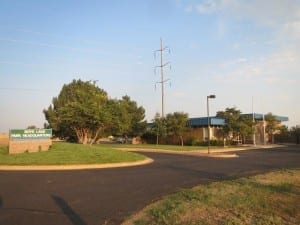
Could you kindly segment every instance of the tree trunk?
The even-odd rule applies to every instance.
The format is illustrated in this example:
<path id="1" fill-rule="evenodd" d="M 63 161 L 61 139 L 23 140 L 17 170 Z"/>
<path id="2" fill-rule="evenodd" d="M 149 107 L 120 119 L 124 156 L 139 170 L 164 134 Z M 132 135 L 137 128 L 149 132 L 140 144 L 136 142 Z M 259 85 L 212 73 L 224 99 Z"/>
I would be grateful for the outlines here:
<path id="1" fill-rule="evenodd" d="M 75 131 L 77 138 L 78 143 L 83 144 L 84 142 L 84 134 L 83 130 L 80 129 L 75 127 L 73 127 L 71 128 Z"/>
<path id="2" fill-rule="evenodd" d="M 243 142 L 243 144 L 246 144 L 246 135 L 244 135 L 242 136 Z"/>
<path id="3" fill-rule="evenodd" d="M 181 146 L 184 146 L 183 140 L 183 136 L 180 136 L 181 144 Z"/>
<path id="4" fill-rule="evenodd" d="M 84 144 L 84 145 L 88 143 L 88 130 L 87 129 L 83 129 L 83 140 L 82 144 Z"/>
<path id="5" fill-rule="evenodd" d="M 77 128 L 73 127 L 72 129 L 75 131 L 78 141 L 79 144 L 88 144 L 93 143 L 96 139 L 101 129 L 101 128 L 98 129 L 95 136 L 93 137 L 92 131 L 87 128 Z"/>
<path id="6" fill-rule="evenodd" d="M 102 127 L 99 127 L 96 132 L 95 136 L 91 139 L 90 144 L 91 146 L 94 142 L 95 144 L 95 142 L 97 139 L 99 134 L 102 129 Z"/>

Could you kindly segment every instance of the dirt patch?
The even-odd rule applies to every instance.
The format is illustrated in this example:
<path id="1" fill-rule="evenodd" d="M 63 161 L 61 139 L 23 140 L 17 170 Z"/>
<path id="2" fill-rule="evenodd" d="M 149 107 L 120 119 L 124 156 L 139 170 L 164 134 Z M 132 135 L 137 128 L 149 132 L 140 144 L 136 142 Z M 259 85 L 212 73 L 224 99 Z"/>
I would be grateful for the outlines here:
<path id="1" fill-rule="evenodd" d="M 8 146 L 9 144 L 9 135 L 4 133 L 5 134 L 0 134 L 0 146 Z"/>

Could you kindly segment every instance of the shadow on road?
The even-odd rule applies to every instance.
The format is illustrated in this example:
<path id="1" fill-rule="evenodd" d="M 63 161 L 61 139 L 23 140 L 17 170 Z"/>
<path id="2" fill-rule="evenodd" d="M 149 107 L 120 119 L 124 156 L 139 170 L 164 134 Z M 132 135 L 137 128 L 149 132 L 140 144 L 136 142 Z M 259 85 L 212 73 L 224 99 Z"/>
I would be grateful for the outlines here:
<path id="1" fill-rule="evenodd" d="M 55 196 L 53 195 L 51 196 L 55 203 L 61 208 L 63 212 L 68 218 L 72 223 L 74 225 L 87 225 L 82 219 L 69 205 L 64 199 L 58 196 Z"/>

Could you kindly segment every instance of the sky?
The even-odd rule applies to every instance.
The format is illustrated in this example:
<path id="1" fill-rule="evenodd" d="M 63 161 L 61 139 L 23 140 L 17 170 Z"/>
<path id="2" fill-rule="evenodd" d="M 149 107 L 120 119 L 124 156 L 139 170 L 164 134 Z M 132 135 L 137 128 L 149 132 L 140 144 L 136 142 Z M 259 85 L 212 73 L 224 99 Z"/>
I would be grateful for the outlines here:
<path id="1" fill-rule="evenodd" d="M 135 0 L 53 0 L 49 1 L 33 0 L 0 0 L 0 133 L 15 128 L 25 128 L 31 125 L 42 127 L 45 122 L 43 111 L 51 104 L 52 98 L 58 96 L 62 86 L 76 79 L 97 81 L 97 85 L 106 91 L 111 98 L 119 98 L 127 94 L 146 110 L 146 119 L 150 122 L 157 112 L 161 114 L 161 83 L 160 67 L 160 54 L 156 50 L 160 49 L 160 38 L 164 47 L 169 47 L 163 53 L 163 62 L 168 64 L 164 69 L 165 89 L 165 113 L 177 112 L 187 112 L 190 117 L 206 116 L 206 97 L 212 94 L 217 96 L 209 102 L 211 115 L 228 107 L 235 107 L 245 113 L 269 113 L 289 117 L 288 126 L 300 125 L 300 103 L 299 98 L 300 76 L 300 0 Z"/>

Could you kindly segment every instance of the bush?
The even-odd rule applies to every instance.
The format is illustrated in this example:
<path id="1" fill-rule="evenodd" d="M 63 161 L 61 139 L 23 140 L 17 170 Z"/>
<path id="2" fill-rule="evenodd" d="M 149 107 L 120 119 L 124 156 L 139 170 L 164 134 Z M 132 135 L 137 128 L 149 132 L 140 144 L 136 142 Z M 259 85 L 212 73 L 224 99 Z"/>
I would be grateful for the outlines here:
<path id="1" fill-rule="evenodd" d="M 141 136 L 143 142 L 150 144 L 156 144 L 156 140 L 157 138 L 156 134 L 152 133 L 154 132 L 149 132 L 149 131 L 145 133 Z"/>
<path id="2" fill-rule="evenodd" d="M 224 141 L 222 140 L 210 140 L 210 146 L 224 146 Z M 235 142 L 231 140 L 226 140 L 226 141 L 225 145 L 228 146 L 232 146 L 237 145 L 237 142 Z M 208 146 L 208 141 L 202 141 L 197 143 L 199 144 L 197 145 L 204 146 Z"/>
<path id="3" fill-rule="evenodd" d="M 200 140 L 198 138 L 194 137 L 192 137 L 190 141 L 190 145 L 192 146 L 196 146 L 199 145 Z"/>

